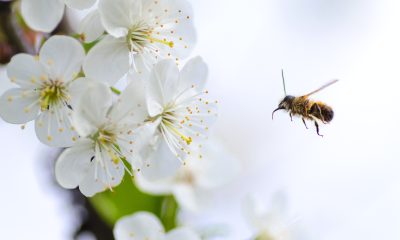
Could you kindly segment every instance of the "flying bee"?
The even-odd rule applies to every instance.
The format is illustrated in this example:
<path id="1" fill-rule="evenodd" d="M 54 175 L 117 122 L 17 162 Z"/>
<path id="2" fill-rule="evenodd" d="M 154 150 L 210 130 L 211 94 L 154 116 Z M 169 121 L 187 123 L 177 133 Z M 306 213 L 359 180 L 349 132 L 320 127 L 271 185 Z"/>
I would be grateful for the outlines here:
<path id="1" fill-rule="evenodd" d="M 337 82 L 339 80 L 333 80 L 324 85 L 317 89 L 305 95 L 298 97 L 291 96 L 286 94 L 285 79 L 284 81 L 283 69 L 282 71 L 282 77 L 285 96 L 279 104 L 277 109 L 272 112 L 272 119 L 276 111 L 284 109 L 288 112 L 292 122 L 293 121 L 292 116 L 297 116 L 301 117 L 304 124 L 307 129 L 308 129 L 307 125 L 305 120 L 309 120 L 314 121 L 317 133 L 320 137 L 324 136 L 319 133 L 319 128 L 318 121 L 324 124 L 328 123 L 333 119 L 334 113 L 331 107 L 319 101 L 315 101 L 308 99 L 308 97 Z"/>

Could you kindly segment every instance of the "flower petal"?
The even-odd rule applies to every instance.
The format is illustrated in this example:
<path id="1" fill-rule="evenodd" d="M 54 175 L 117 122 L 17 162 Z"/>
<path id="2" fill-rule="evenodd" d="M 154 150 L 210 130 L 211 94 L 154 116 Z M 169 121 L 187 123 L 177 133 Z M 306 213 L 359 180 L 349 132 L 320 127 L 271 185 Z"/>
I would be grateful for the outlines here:
<path id="1" fill-rule="evenodd" d="M 65 82 L 71 81 L 77 76 L 81 69 L 81 66 L 85 57 L 84 49 L 80 43 L 76 40 L 70 37 L 64 36 L 53 36 L 46 41 L 40 51 L 39 56 L 39 60 L 43 65 L 47 66 L 49 77 L 54 80 L 59 80 Z"/>
<path id="2" fill-rule="evenodd" d="M 200 204 L 201 196 L 201 194 L 197 194 L 197 190 L 193 185 L 187 184 L 175 184 L 172 191 L 174 196 L 179 204 L 181 206 L 185 209 L 194 212 L 198 212 L 202 204 Z"/>
<path id="3" fill-rule="evenodd" d="M 157 63 L 154 67 L 150 74 L 148 82 L 147 81 L 146 97 L 149 114 L 151 116 L 155 116 L 161 113 L 165 105 L 173 100 L 174 95 L 176 90 L 178 86 L 179 76 L 179 70 L 176 65 L 174 61 L 170 60 L 164 60 Z"/>
<path id="4" fill-rule="evenodd" d="M 144 160 L 144 167 L 140 170 L 145 178 L 152 181 L 168 177 L 174 175 L 181 166 L 180 162 L 171 152 L 168 146 L 162 138 L 158 138 L 155 143 L 149 145 L 142 151 L 142 155 Z"/>
<path id="5" fill-rule="evenodd" d="M 139 79 L 132 79 L 132 80 L 125 89 L 119 97 L 117 101 L 114 105 L 109 114 L 109 116 L 113 122 L 121 124 L 134 125 L 136 128 L 138 124 L 142 124 L 148 116 L 145 101 L 145 86 L 143 80 Z"/>
<path id="6" fill-rule="evenodd" d="M 201 57 L 196 57 L 189 60 L 181 71 L 180 76 L 179 86 L 180 92 L 184 90 L 192 87 L 192 86 L 199 92 L 203 90 L 208 76 L 208 69 L 207 65 L 203 60 Z"/>
<path id="7" fill-rule="evenodd" d="M 165 240 L 164 229 L 159 219 L 155 215 L 148 212 L 136 212 L 135 214 L 123 217 L 115 224 L 114 231 L 114 236 L 116 240 L 123 240 L 134 239 L 143 240 L 147 239 L 152 240 Z"/>
<path id="8" fill-rule="evenodd" d="M 40 79 L 46 76 L 44 69 L 38 60 L 32 56 L 27 54 L 22 53 L 16 55 L 12 58 L 10 62 L 7 66 L 7 74 L 10 80 L 15 83 L 24 88 L 30 88 L 32 89 L 37 87 L 40 83 Z"/>
<path id="9" fill-rule="evenodd" d="M 71 148 L 64 150 L 57 160 L 55 167 L 55 174 L 57 181 L 62 187 L 70 189 L 76 188 L 85 177 L 89 170 L 92 156 L 94 156 L 93 146 L 93 142 L 89 140 L 80 140 L 76 145 Z"/>
<path id="10" fill-rule="evenodd" d="M 64 3 L 60 0 L 21 0 L 21 13 L 25 21 L 29 27 L 35 30 L 45 32 L 52 32 L 61 20 L 64 12 Z"/>
<path id="11" fill-rule="evenodd" d="M 104 82 L 112 85 L 115 83 L 127 73 L 129 69 L 129 50 L 127 46 L 124 38 L 117 39 L 110 36 L 106 36 L 97 44 L 90 50 L 84 63 L 83 68 L 86 75 L 87 76 L 95 80 Z"/>
<path id="12" fill-rule="evenodd" d="M 84 17 L 79 26 L 79 33 L 83 36 L 83 40 L 86 42 L 92 42 L 99 38 L 104 32 L 105 30 L 101 22 L 100 16 L 98 11 L 94 10 Z"/>
<path id="13" fill-rule="evenodd" d="M 35 122 L 35 126 L 36 134 L 39 140 L 43 143 L 52 147 L 69 147 L 73 145 L 78 139 L 78 135 L 72 125 L 70 121 L 70 115 L 72 114 L 72 110 L 71 110 L 62 104 L 59 104 L 55 106 L 51 106 L 51 108 L 41 113 Z"/>
<path id="14" fill-rule="evenodd" d="M 76 9 L 81 10 L 89 8 L 95 4 L 96 0 L 64 0 L 65 3 L 68 7 Z"/>
<path id="15" fill-rule="evenodd" d="M 14 88 L 7 91 L 1 96 L 0 101 L 0 115 L 3 120 L 10 123 L 17 124 L 22 124 L 30 121 L 36 118 L 38 114 L 40 109 L 39 100 L 39 95 L 36 91 L 30 90 L 26 90 L 18 88 Z"/>
<path id="16" fill-rule="evenodd" d="M 98 145 L 95 151 L 95 157 L 92 162 L 90 170 L 86 176 L 79 185 L 79 189 L 85 196 L 90 197 L 94 195 L 99 192 L 106 191 L 104 190 L 111 189 L 120 184 L 123 178 L 125 171 L 122 161 L 116 162 L 113 161 L 105 149 L 99 150 Z"/>
<path id="17" fill-rule="evenodd" d="M 112 104 L 112 97 L 110 89 L 106 85 L 99 82 L 93 81 L 93 84 L 90 85 L 87 90 L 88 94 L 83 95 L 80 99 L 79 104 L 76 105 L 72 115 L 72 124 L 76 129 L 76 130 L 83 138 L 97 131 L 98 128 L 102 126 L 105 122 L 107 113 Z"/>
<path id="18" fill-rule="evenodd" d="M 113 36 L 117 38 L 127 36 L 129 29 L 135 21 L 135 19 L 140 17 L 141 13 L 141 1 L 133 0 L 101 0 L 99 3 L 99 10 L 103 25 L 108 33 Z"/>
<path id="19" fill-rule="evenodd" d="M 240 164 L 238 160 L 227 151 L 223 148 L 222 144 L 221 144 L 216 141 L 211 141 L 206 144 L 202 149 L 202 153 L 203 157 L 200 159 L 192 159 L 188 164 L 197 164 L 196 179 L 197 185 L 205 189 L 211 189 L 220 187 L 230 182 L 233 178 L 239 174 L 240 170 Z"/>
<path id="20" fill-rule="evenodd" d="M 167 233 L 166 238 L 166 240 L 201 240 L 201 239 L 197 233 L 190 229 L 185 227 L 182 227 L 174 229 Z"/>

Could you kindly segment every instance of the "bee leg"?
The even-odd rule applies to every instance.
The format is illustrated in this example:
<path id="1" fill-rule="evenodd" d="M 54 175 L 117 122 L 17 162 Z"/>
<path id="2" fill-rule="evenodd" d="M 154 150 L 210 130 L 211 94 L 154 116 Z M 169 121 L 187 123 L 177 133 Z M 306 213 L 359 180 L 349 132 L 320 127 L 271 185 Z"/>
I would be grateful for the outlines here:
<path id="1" fill-rule="evenodd" d="M 289 114 L 291 121 L 293 121 L 292 117 L 292 113 L 289 113 Z"/>
<path id="2" fill-rule="evenodd" d="M 316 129 L 317 135 L 321 136 L 322 137 L 324 136 L 319 133 L 319 126 L 317 122 L 318 121 L 314 121 Z"/>
<path id="3" fill-rule="evenodd" d="M 307 126 L 304 118 L 302 118 L 302 120 L 306 128 L 307 129 L 309 128 Z"/>

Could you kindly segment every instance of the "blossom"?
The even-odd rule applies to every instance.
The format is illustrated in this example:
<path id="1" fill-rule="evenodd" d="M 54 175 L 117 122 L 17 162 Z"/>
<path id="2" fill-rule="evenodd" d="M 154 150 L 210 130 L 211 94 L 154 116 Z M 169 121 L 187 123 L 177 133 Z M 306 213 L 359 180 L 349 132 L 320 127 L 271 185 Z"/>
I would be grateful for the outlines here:
<path id="1" fill-rule="evenodd" d="M 53 36 L 45 42 L 40 51 L 39 55 L 35 57 L 27 54 L 16 54 L 6 68 L 9 79 L 20 87 L 13 88 L 5 92 L 0 99 L 0 116 L 9 123 L 20 124 L 35 120 L 35 125 L 36 133 L 40 141 L 50 146 L 63 147 L 71 146 L 77 139 L 77 135 L 70 121 L 70 117 L 75 101 L 81 92 L 85 90 L 86 82 L 81 78 L 75 79 L 80 71 L 83 60 L 85 56 L 84 51 L 79 42 L 72 38 L 64 36 Z"/>
<path id="2" fill-rule="evenodd" d="M 87 94 L 83 95 L 73 113 L 72 118 L 77 131 L 81 137 L 71 148 L 65 150 L 59 157 L 56 163 L 55 172 L 56 178 L 60 185 L 66 188 L 74 188 L 78 186 L 81 192 L 87 196 L 92 196 L 98 192 L 103 191 L 108 188 L 112 188 L 120 183 L 124 175 L 125 169 L 132 174 L 123 161 L 131 162 L 135 166 L 135 161 L 139 161 L 137 154 L 141 145 L 146 143 L 145 135 L 145 131 L 139 131 L 142 122 L 146 113 L 144 106 L 140 105 L 143 89 L 138 82 L 132 82 L 124 91 L 116 103 L 112 104 L 112 97 L 110 89 L 104 84 L 93 80 Z M 131 104 L 135 101 L 135 105 Z"/>
<path id="3" fill-rule="evenodd" d="M 83 67 L 87 75 L 99 80 L 106 81 L 112 84 L 126 74 L 131 64 L 137 72 L 141 72 L 148 71 L 159 59 L 170 58 L 177 61 L 188 56 L 194 44 L 196 39 L 194 27 L 192 21 L 192 10 L 190 4 L 185 0 L 159 0 L 155 1 L 139 0 L 100 0 L 98 8 L 101 20 L 105 29 L 108 34 L 97 44 L 90 51 Z M 114 71 L 109 71 L 110 67 Z"/>
<path id="4" fill-rule="evenodd" d="M 249 224 L 253 230 L 255 236 L 251 239 L 260 240 L 274 240 L 307 239 L 300 230 L 296 228 L 295 221 L 288 220 L 287 214 L 285 211 L 284 203 L 284 199 L 280 195 L 276 195 L 269 205 L 269 208 L 266 208 L 266 205 L 262 203 L 257 197 L 253 195 L 249 195 L 245 200 L 243 206 L 244 214 Z"/>
<path id="5" fill-rule="evenodd" d="M 201 239 L 197 233 L 190 229 L 185 227 L 180 227 L 172 230 L 166 233 L 162 224 L 158 218 L 154 214 L 147 212 L 137 212 L 132 215 L 126 216 L 118 220 L 114 227 L 114 236 L 116 240 L 180 240 L 199 240 Z"/>
<path id="6" fill-rule="evenodd" d="M 38 31 L 47 32 L 52 32 L 61 20 L 63 16 L 64 10 L 66 5 L 71 8 L 82 10 L 91 7 L 97 0 L 21 0 L 21 13 L 28 26 L 33 29 Z"/>
<path id="7" fill-rule="evenodd" d="M 173 194 L 180 206 L 187 210 L 194 211 L 198 211 L 208 204 L 209 197 L 213 190 L 216 190 L 228 183 L 239 173 L 240 166 L 238 160 L 232 156 L 216 141 L 210 141 L 203 146 L 202 157 L 190 156 L 194 159 L 188 159 L 187 164 L 183 165 L 174 175 L 154 181 L 146 179 L 143 175 L 138 173 L 135 178 L 137 186 L 143 191 L 152 194 L 160 194 L 164 195 Z M 166 155 L 165 153 L 160 155 Z"/>
<path id="8" fill-rule="evenodd" d="M 153 141 L 142 155 L 144 159 L 144 164 L 151 167 L 144 168 L 144 173 L 150 179 L 166 177 L 169 173 L 173 173 L 181 164 L 186 162 L 187 157 L 193 155 L 197 158 L 202 158 L 201 153 L 198 153 L 200 144 L 207 138 L 210 125 L 214 123 L 217 115 L 216 103 L 206 99 L 207 92 L 204 88 L 208 73 L 207 66 L 200 57 L 196 57 L 187 62 L 187 63 L 180 72 L 173 60 L 163 60 L 156 64 L 148 76 L 143 80 L 146 85 L 146 103 L 149 116 L 147 120 L 148 128 L 154 129 L 154 136 Z M 169 149 L 169 156 L 167 150 L 162 153 L 164 149 Z"/>

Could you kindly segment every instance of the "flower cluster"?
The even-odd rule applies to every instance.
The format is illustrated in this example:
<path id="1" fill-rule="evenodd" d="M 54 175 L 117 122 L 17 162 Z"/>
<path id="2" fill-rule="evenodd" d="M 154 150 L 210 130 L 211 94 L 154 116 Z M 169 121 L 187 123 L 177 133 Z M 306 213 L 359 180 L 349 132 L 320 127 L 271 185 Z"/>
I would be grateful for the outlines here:
<path id="1" fill-rule="evenodd" d="M 24 124 L 34 121 L 36 135 L 41 142 L 51 147 L 64 148 L 55 164 L 55 177 L 61 186 L 68 189 L 78 188 L 83 195 L 91 197 L 103 191 L 112 190 L 120 184 L 127 173 L 131 176 L 136 187 L 143 192 L 153 195 L 172 196 L 182 209 L 195 212 L 205 206 L 210 193 L 232 180 L 240 169 L 238 162 L 215 141 L 208 141 L 210 129 L 217 117 L 217 101 L 211 100 L 205 87 L 208 74 L 208 67 L 201 57 L 188 58 L 196 41 L 192 9 L 186 0 L 20 0 L 20 13 L 28 26 L 37 31 L 48 33 L 54 31 L 62 19 L 66 6 L 77 10 L 92 9 L 81 21 L 78 33 L 69 35 L 43 35 L 47 37 L 36 55 L 21 53 L 14 56 L 7 67 L 7 76 L 16 86 L 4 92 L 0 98 L 0 116 L 4 121 L 14 124 Z M 115 224 L 114 233 L 116 239 L 178 240 L 207 239 L 199 233 L 185 226 L 166 232 L 158 217 L 148 212 L 141 211 L 122 218 Z M 268 228 L 272 225 L 268 223 L 257 228 L 256 239 L 275 239 L 275 233 Z M 185 64 L 181 66 L 180 61 L 185 59 Z M 250 209 L 250 215 L 257 215 Z"/>

